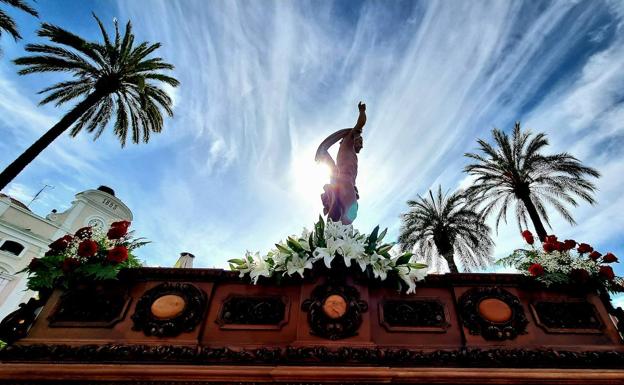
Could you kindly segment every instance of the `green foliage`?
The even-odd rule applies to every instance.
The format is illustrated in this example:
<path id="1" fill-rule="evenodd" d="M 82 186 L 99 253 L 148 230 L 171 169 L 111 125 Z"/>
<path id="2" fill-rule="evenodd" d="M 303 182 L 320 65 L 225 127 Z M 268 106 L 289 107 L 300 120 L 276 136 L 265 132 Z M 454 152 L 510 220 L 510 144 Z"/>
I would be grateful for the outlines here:
<path id="1" fill-rule="evenodd" d="M 542 152 L 548 144 L 545 134 L 539 133 L 534 135 L 528 130 L 522 131 L 519 123 L 516 123 L 511 137 L 501 130 L 495 129 L 491 131 L 494 141 L 493 145 L 481 139 L 478 140 L 480 153 L 468 153 L 464 155 L 476 162 L 465 166 L 464 171 L 477 178 L 467 192 L 471 200 L 483 210 L 484 215 L 494 215 L 497 230 L 501 219 L 506 223 L 508 210 L 515 212 L 518 225 L 521 230 L 528 228 L 527 217 L 527 209 L 522 199 L 529 200 L 533 203 L 540 217 L 546 224 L 550 225 L 550 219 L 546 209 L 547 205 L 551 206 L 571 224 L 576 223 L 565 205 L 578 206 L 578 197 L 593 205 L 594 199 L 595 185 L 586 178 L 601 176 L 595 169 L 585 166 L 575 157 L 566 153 L 546 155 Z"/>
<path id="2" fill-rule="evenodd" d="M 42 90 L 40 94 L 47 94 L 40 104 L 53 102 L 57 105 L 96 94 L 97 99 L 72 125 L 70 133 L 74 137 L 84 130 L 93 134 L 96 140 L 116 114 L 116 119 L 112 127 L 123 148 L 129 135 L 133 143 L 148 142 L 151 133 L 160 133 L 163 127 L 162 111 L 172 117 L 172 100 L 162 86 L 178 87 L 179 83 L 175 78 L 164 74 L 160 71 L 173 69 L 173 65 L 165 62 L 159 57 L 148 57 L 160 48 L 160 43 L 136 42 L 131 23 L 127 22 L 123 36 L 120 32 L 117 21 L 114 22 L 114 35 L 112 39 L 99 19 L 94 15 L 102 36 L 101 42 L 89 41 L 60 27 L 44 22 L 37 34 L 49 40 L 51 44 L 28 44 L 24 49 L 34 55 L 17 58 L 14 62 L 23 68 L 18 73 L 22 75 L 41 72 L 67 72 L 73 75 L 72 80 L 59 82 Z"/>
<path id="3" fill-rule="evenodd" d="M 403 250 L 415 251 L 424 257 L 427 264 L 437 266 L 441 257 L 453 259 L 457 257 L 466 271 L 485 267 L 492 262 L 492 254 L 494 243 L 490 235 L 490 228 L 486 224 L 483 217 L 469 205 L 464 193 L 460 191 L 444 195 L 439 185 L 436 196 L 430 190 L 428 198 L 419 195 L 417 200 L 408 200 L 409 212 L 402 214 L 402 225 L 399 237 L 399 242 Z"/>
<path id="4" fill-rule="evenodd" d="M 22 38 L 22 37 L 13 18 L 8 15 L 3 9 L 0 9 L 0 35 L 1 37 L 3 32 L 6 32 L 12 36 L 16 41 Z M 38 17 L 38 12 L 33 8 L 26 2 L 22 0 L 0 0 L 0 2 L 16 8 L 33 16 Z"/>

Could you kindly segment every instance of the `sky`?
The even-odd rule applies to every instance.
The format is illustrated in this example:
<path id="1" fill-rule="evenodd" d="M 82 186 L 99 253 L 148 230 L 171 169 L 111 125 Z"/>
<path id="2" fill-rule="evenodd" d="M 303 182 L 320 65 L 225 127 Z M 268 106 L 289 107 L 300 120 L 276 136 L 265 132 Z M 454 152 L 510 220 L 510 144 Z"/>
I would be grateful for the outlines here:
<path id="1" fill-rule="evenodd" d="M 58 139 L 21 173 L 4 191 L 26 202 L 45 184 L 54 185 L 30 206 L 41 215 L 68 208 L 75 193 L 102 185 L 110 185 L 134 213 L 133 229 L 153 242 L 137 253 L 149 265 L 172 266 L 182 250 L 195 254 L 195 267 L 225 267 L 227 259 L 239 257 L 247 250 L 266 252 L 277 241 L 311 226 L 323 209 L 319 197 L 327 175 L 313 160 L 316 147 L 330 132 L 355 125 L 358 100 L 367 103 L 368 121 L 364 129 L 364 148 L 360 154 L 358 184 L 360 199 L 355 227 L 367 233 L 377 224 L 389 228 L 389 238 L 396 239 L 407 201 L 441 184 L 448 191 L 467 186 L 471 182 L 462 171 L 468 160 L 462 154 L 477 150 L 476 138 L 490 139 L 493 127 L 510 132 L 515 121 L 534 131 L 548 134 L 550 153 L 567 151 L 603 174 L 597 181 L 597 205 L 582 204 L 571 210 L 578 223 L 575 227 L 553 214 L 552 231 L 561 237 L 591 243 L 598 250 L 624 256 L 624 177 L 624 3 L 620 1 L 274 1 L 38 0 L 39 19 L 12 11 L 25 39 L 16 43 L 5 35 L 0 42 L 0 168 L 7 165 L 73 106 L 38 106 L 38 91 L 66 74 L 18 76 L 11 60 L 24 54 L 24 43 L 42 41 L 34 34 L 41 20 L 57 24 L 92 40 L 100 36 L 90 12 L 97 13 L 110 29 L 115 17 L 122 24 L 131 19 L 137 39 L 163 43 L 158 54 L 176 66 L 174 74 L 182 84 L 172 91 L 175 117 L 167 119 L 162 133 L 153 136 L 148 144 L 121 146 L 110 130 L 95 142 L 86 134 Z M 524 245 L 513 216 L 494 233 L 497 259 Z M 616 265 L 616 273 L 624 276 L 624 266 Z"/>

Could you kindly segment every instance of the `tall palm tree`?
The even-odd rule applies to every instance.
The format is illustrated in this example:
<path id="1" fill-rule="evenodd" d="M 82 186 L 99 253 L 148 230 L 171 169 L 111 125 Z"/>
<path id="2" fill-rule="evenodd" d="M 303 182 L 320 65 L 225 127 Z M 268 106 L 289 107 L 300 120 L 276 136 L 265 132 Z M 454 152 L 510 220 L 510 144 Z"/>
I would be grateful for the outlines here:
<path id="1" fill-rule="evenodd" d="M 545 205 L 553 206 L 570 224 L 576 224 L 566 205 L 578 206 L 578 197 L 594 205 L 593 194 L 597 187 L 585 177 L 600 177 L 599 172 L 592 168 L 582 165 L 578 159 L 567 153 L 548 155 L 541 153 L 548 144 L 546 134 L 540 133 L 534 135 L 528 130 L 522 131 L 517 121 L 511 137 L 497 128 L 492 131 L 495 145 L 491 145 L 482 139 L 478 140 L 482 154 L 467 153 L 464 155 L 478 162 L 465 166 L 465 172 L 476 177 L 475 183 L 466 191 L 476 205 L 482 205 L 485 216 L 496 212 L 496 229 L 502 218 L 506 223 L 507 209 L 515 204 L 516 218 L 520 229 L 527 228 L 527 213 L 539 237 L 543 242 L 547 234 L 542 220 L 550 227 L 549 217 Z"/>
<path id="2" fill-rule="evenodd" d="M 4 11 L 0 8 L 0 37 L 4 31 L 5 32 L 9 33 L 16 41 L 22 38 L 17 28 L 15 21 Z M 38 12 L 33 8 L 22 0 L 0 0 L 0 3 L 7 4 L 23 11 L 33 16 L 38 17 Z"/>
<path id="3" fill-rule="evenodd" d="M 40 104 L 55 102 L 57 106 L 77 98 L 81 100 L 50 129 L 0 174 L 0 191 L 43 150 L 70 127 L 70 136 L 77 136 L 83 129 L 94 134 L 95 141 L 107 126 L 112 116 L 116 115 L 113 131 L 124 147 L 129 133 L 133 143 L 148 142 L 151 132 L 159 133 L 162 129 L 163 121 L 161 109 L 172 117 L 172 100 L 161 87 L 162 82 L 174 87 L 180 83 L 174 78 L 163 74 L 159 70 L 170 70 L 174 67 L 158 57 L 146 58 L 160 47 L 160 43 L 135 43 L 130 21 L 126 26 L 124 35 L 120 35 L 118 25 L 115 20 L 115 37 L 111 40 L 100 20 L 94 15 L 101 31 L 103 42 L 90 42 L 62 28 L 44 22 L 37 35 L 49 39 L 53 44 L 28 44 L 25 50 L 37 54 L 16 59 L 15 63 L 23 67 L 18 73 L 22 75 L 39 72 L 71 72 L 73 80 L 63 81 L 44 89 L 40 93 L 48 94 Z"/>
<path id="4" fill-rule="evenodd" d="M 446 261 L 451 273 L 457 273 L 458 269 L 454 259 L 456 255 L 466 271 L 476 268 L 482 268 L 493 262 L 492 255 L 494 243 L 490 236 L 490 228 L 484 223 L 484 217 L 467 204 L 466 197 L 462 191 L 458 191 L 451 194 L 443 194 L 440 185 L 436 196 L 429 190 L 429 198 L 424 198 L 419 195 L 417 200 L 408 200 L 409 211 L 402 215 L 402 226 L 400 231 L 399 242 L 403 250 L 411 250 L 421 254 L 429 265 L 437 265 L 440 256 Z"/>

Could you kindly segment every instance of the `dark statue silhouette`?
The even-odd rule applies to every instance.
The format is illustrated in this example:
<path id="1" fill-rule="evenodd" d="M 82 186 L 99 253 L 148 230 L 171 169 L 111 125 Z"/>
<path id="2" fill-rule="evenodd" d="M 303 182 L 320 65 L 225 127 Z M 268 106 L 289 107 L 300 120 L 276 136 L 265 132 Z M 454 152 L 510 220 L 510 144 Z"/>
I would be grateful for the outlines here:
<path id="1" fill-rule="evenodd" d="M 323 186 L 324 192 L 321 196 L 325 214 L 334 222 L 340 221 L 344 224 L 351 224 L 357 216 L 358 205 L 357 201 L 359 197 L 356 182 L 358 163 L 357 155 L 363 146 L 362 129 L 366 122 L 366 105 L 361 102 L 358 104 L 359 114 L 358 120 L 353 128 L 346 128 L 335 132 L 326 138 L 319 146 L 316 153 L 315 160 L 326 164 L 330 167 L 331 175 L 330 183 Z M 331 146 L 341 139 L 336 163 L 332 158 L 328 151 Z"/>

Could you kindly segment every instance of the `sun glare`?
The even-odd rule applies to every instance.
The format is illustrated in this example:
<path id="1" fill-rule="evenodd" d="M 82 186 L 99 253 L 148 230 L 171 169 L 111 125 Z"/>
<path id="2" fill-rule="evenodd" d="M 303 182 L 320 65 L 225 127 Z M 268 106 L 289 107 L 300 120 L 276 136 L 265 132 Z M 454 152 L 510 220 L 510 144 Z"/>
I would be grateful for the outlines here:
<path id="1" fill-rule="evenodd" d="M 323 186 L 330 182 L 330 170 L 328 166 L 324 164 L 315 162 L 313 157 L 298 157 L 293 160 L 291 169 L 294 188 L 298 196 L 307 203 L 315 203 L 320 205 L 320 195 L 323 191 Z"/>

